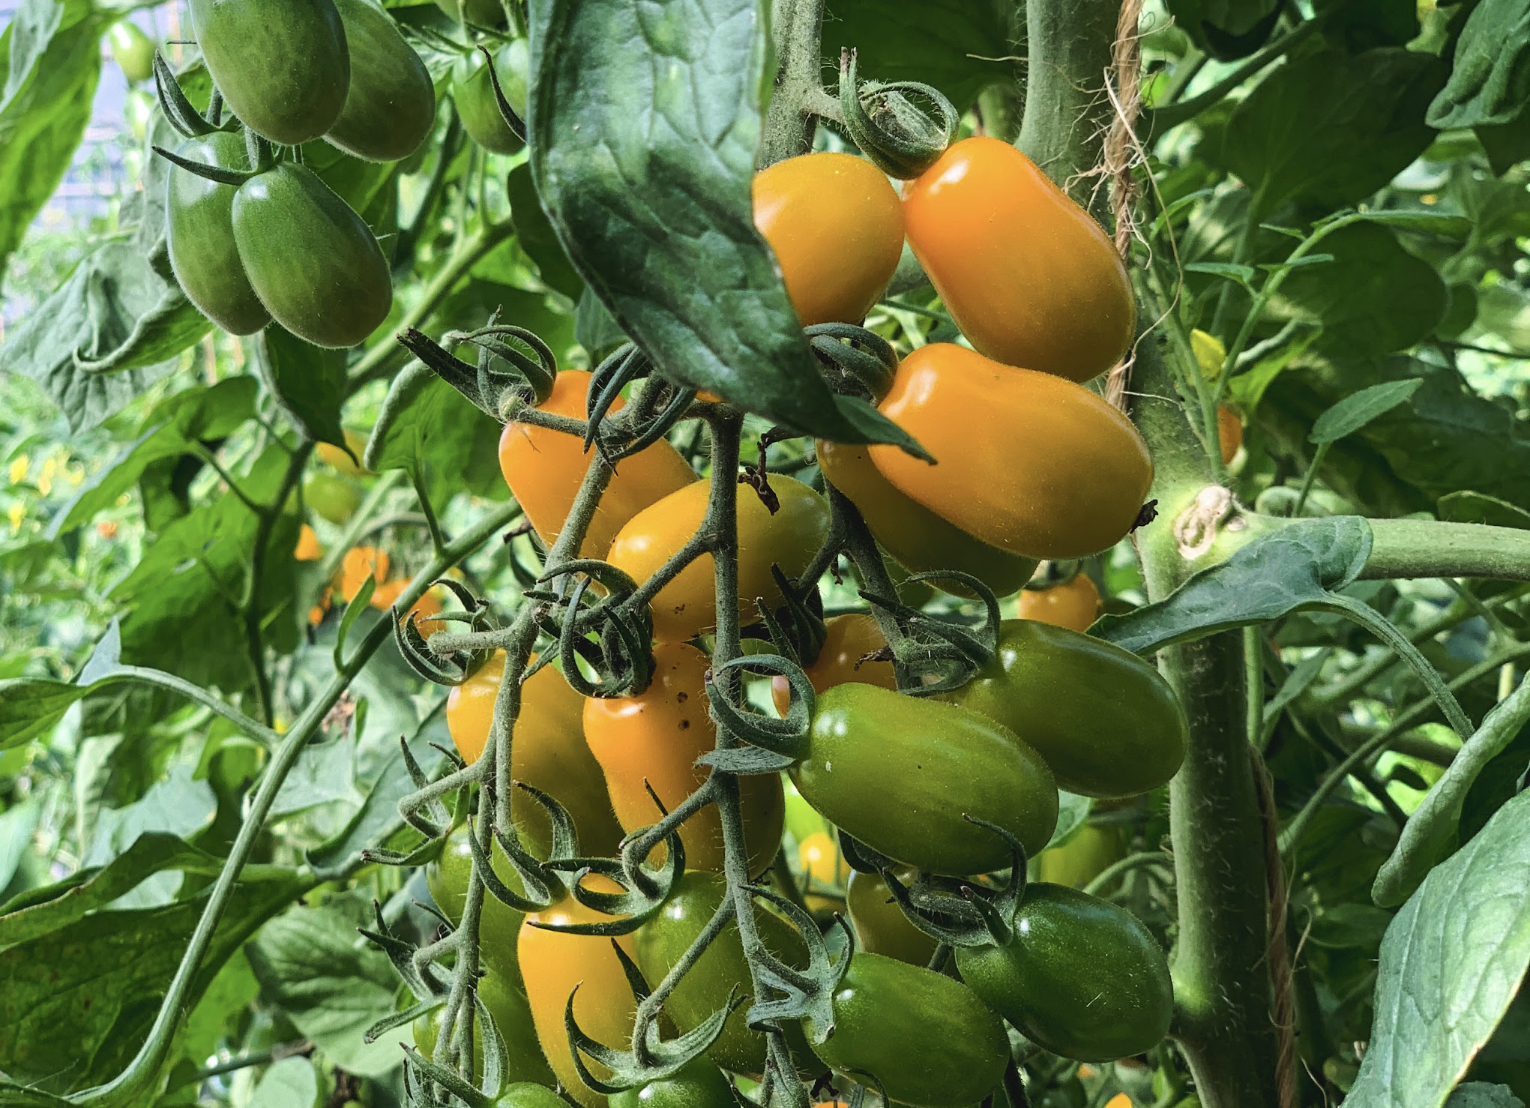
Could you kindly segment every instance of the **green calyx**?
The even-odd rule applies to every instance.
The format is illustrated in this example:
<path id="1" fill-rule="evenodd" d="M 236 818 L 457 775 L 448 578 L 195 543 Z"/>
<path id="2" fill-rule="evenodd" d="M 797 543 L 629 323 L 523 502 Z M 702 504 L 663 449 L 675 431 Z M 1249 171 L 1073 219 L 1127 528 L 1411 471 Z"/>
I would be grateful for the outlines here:
<path id="1" fill-rule="evenodd" d="M 948 98 L 931 86 L 916 82 L 857 82 L 857 52 L 852 49 L 841 52 L 839 97 L 847 131 L 862 153 L 887 174 L 900 179 L 913 179 L 929 168 L 947 149 L 958 128 L 960 116 Z"/>

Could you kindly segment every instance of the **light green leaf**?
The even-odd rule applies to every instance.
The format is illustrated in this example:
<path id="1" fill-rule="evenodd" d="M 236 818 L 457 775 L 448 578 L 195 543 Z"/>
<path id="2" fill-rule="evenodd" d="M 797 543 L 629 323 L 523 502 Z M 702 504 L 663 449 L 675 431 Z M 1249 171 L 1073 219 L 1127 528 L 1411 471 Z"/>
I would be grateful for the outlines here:
<path id="1" fill-rule="evenodd" d="M 1507 1086 L 1482 1082 L 1473 1082 L 1457 1086 L 1446 1103 L 1446 1108 L 1525 1108 L 1524 1102 Z"/>
<path id="2" fill-rule="evenodd" d="M 319 1090 L 317 1077 L 312 1063 L 305 1057 L 288 1057 L 271 1065 L 261 1077 L 249 1102 L 249 1108 L 310 1108 L 317 1103 Z"/>
<path id="3" fill-rule="evenodd" d="M 1308 440 L 1315 444 L 1332 443 L 1348 436 L 1409 399 L 1423 383 L 1421 377 L 1388 382 L 1363 389 L 1345 398 L 1323 413 L 1314 423 Z"/>
<path id="4" fill-rule="evenodd" d="M 346 445 L 340 416 L 347 394 L 346 356 L 344 351 L 321 348 L 308 343 L 273 322 L 257 337 L 258 360 L 267 389 L 298 426 L 311 439 L 340 446 Z"/>

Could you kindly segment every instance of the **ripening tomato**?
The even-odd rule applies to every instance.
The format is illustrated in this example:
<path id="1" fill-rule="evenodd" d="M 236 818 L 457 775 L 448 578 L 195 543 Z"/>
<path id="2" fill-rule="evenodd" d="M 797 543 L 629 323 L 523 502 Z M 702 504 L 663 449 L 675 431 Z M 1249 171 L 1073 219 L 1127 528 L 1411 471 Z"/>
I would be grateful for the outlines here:
<path id="1" fill-rule="evenodd" d="M 941 570 L 957 570 L 974 575 L 1001 597 L 1014 593 L 1033 575 L 1037 564 L 1035 559 L 1011 553 L 973 537 L 900 491 L 875 467 L 866 446 L 817 441 L 817 461 L 826 479 L 855 504 L 875 538 L 897 562 L 913 573 Z M 937 579 L 934 583 L 959 593 L 952 582 Z"/>
<path id="2" fill-rule="evenodd" d="M 846 153 L 818 152 L 787 158 L 755 174 L 752 190 L 755 227 L 773 249 L 793 306 L 803 326 L 829 322 L 860 323 L 885 290 L 897 266 L 903 245 L 903 216 L 898 196 L 880 169 L 864 159 Z"/>
<path id="3" fill-rule="evenodd" d="M 1040 756 L 1013 732 L 978 712 L 854 682 L 829 689 L 818 698 L 806 756 L 789 771 L 803 797 L 844 832 L 889 857 L 939 874 L 962 875 L 990 872 L 1010 864 L 1011 852 L 1001 837 L 962 818 L 968 815 L 1005 827 L 1032 854 L 1044 848 L 1056 824 L 1059 801 L 1052 773 Z"/>
<path id="4" fill-rule="evenodd" d="M 573 1012 L 582 1032 L 615 1049 L 625 1049 L 630 1042 L 637 1004 L 610 937 L 561 933 L 537 927 L 536 923 L 594 923 L 608 918 L 569 898 L 557 906 L 527 916 L 519 932 L 518 956 L 537 1035 L 544 1054 L 565 1090 L 587 1108 L 603 1108 L 607 1098 L 584 1085 L 574 1065 L 565 1027 L 565 1010 L 575 989 Z M 614 940 L 630 956 L 633 951 L 633 936 L 625 935 Z M 600 1077 L 607 1071 L 597 1061 L 585 1059 L 590 1071 Z"/>
<path id="5" fill-rule="evenodd" d="M 982 1100 L 998 1087 L 1011 1054 L 1002 1021 L 973 990 L 945 975 L 875 954 L 855 952 L 846 975 L 833 995 L 833 1035 L 811 1048 L 825 1064 L 839 1070 L 856 1070 L 876 1077 L 891 1100 L 922 1108 L 965 1108 Z M 816 1023 L 810 1016 L 803 1020 L 812 1044 Z"/>
<path id="6" fill-rule="evenodd" d="M 427 886 L 436 905 L 454 926 L 460 923 L 472 865 L 472 852 L 468 841 L 469 829 L 461 825 L 449 835 L 437 860 L 427 865 L 425 872 Z M 522 980 L 516 954 L 517 937 L 524 914 L 485 892 L 479 924 L 479 948 L 481 962 L 519 989 Z M 525 894 L 524 886 L 500 847 L 496 843 L 492 852 L 495 875 L 515 892 Z"/>
<path id="7" fill-rule="evenodd" d="M 600 463 L 593 449 L 586 454 L 580 437 L 513 421 L 505 426 L 499 445 L 500 468 L 511 491 L 544 542 L 550 547 L 556 540 L 590 465 Z M 621 460 L 592 518 L 580 551 L 582 558 L 605 558 L 615 535 L 638 513 L 695 481 L 695 473 L 668 441 L 660 440 L 634 456 Z M 586 371 L 566 370 L 557 374 L 550 397 L 539 406 L 543 411 L 578 419 L 585 419 L 587 394 L 592 374 Z M 611 408 L 618 411 L 624 403 L 619 397 Z"/>
<path id="8" fill-rule="evenodd" d="M 803 877 L 804 884 L 808 889 L 839 888 L 844 887 L 853 872 L 836 842 L 827 832 L 819 832 L 807 837 L 798 845 L 798 867 Z"/>
<path id="9" fill-rule="evenodd" d="M 1173 1010 L 1173 990 L 1167 960 L 1153 935 L 1129 912 L 1113 903 L 1061 886 L 1036 882 L 1027 886 L 1013 924 L 1014 932 L 1008 944 L 956 949 L 956 960 L 964 982 L 1031 1040 L 1054 1054 L 1083 1061 L 1107 1061 L 1141 1053 L 1155 1046 L 1167 1034 Z"/>
<path id="10" fill-rule="evenodd" d="M 488 1010 L 506 1049 L 507 1063 L 504 1079 L 515 1082 L 550 1082 L 555 1079 L 538 1041 L 527 997 L 518 984 L 507 981 L 499 972 L 491 968 L 477 983 L 478 996 Z M 416 1048 L 427 1058 L 433 1058 L 445 1009 L 439 1008 L 415 1019 L 412 1029 Z M 483 1034 L 475 1019 L 473 1046 L 475 1075 L 483 1075 Z M 515 934 L 514 930 L 507 936 L 512 946 L 512 962 Z"/>
<path id="11" fill-rule="evenodd" d="M 773 474 L 769 482 L 781 505 L 773 516 L 753 490 L 741 486 L 737 499 L 739 617 L 746 624 L 759 620 L 756 598 L 763 597 L 769 606 L 780 606 L 785 601 L 770 571 L 774 562 L 789 579 L 804 571 L 829 533 L 829 508 L 821 496 L 804 484 L 788 477 Z M 665 497 L 632 517 L 612 543 L 606 559 L 642 585 L 685 545 L 704 521 L 711 483 L 703 479 Z M 717 626 L 713 559 L 710 554 L 701 554 L 658 592 L 651 605 L 656 640 L 685 641 Z"/>
<path id="12" fill-rule="evenodd" d="M 377 548 L 361 546 L 348 550 L 342 558 L 338 587 L 342 599 L 348 603 L 359 593 L 367 577 L 371 576 L 379 588 L 387 578 L 390 560 L 386 552 Z"/>
<path id="13" fill-rule="evenodd" d="M 574 822 L 582 856 L 613 856 L 624 833 L 611 808 L 601 770 L 585 741 L 582 723 L 584 698 L 571 688 L 557 669 L 547 665 L 522 683 L 520 712 L 512 736 L 512 778 L 548 793 L 567 809 Z M 484 666 L 448 693 L 446 723 L 458 752 L 470 763 L 478 761 L 488 740 L 496 698 L 504 676 L 505 653 L 498 650 Z M 542 806 L 529 796 L 518 794 L 513 804 L 520 833 L 545 857 L 551 846 L 551 824 Z"/>
<path id="14" fill-rule="evenodd" d="M 294 551 L 294 559 L 298 561 L 316 561 L 322 559 L 324 551 L 318 539 L 316 532 L 307 524 L 303 524 L 300 528 L 298 543 Z"/>
<path id="15" fill-rule="evenodd" d="M 610 1098 L 611 1108 L 737 1108 L 739 1102 L 734 1094 L 732 1085 L 715 1065 L 700 1058 L 691 1061 L 671 1076 L 649 1082 L 640 1087 L 623 1090 Z"/>
<path id="16" fill-rule="evenodd" d="M 655 674 L 648 688 L 636 696 L 585 699 L 582 726 L 591 751 L 603 770 L 612 805 L 622 826 L 629 831 L 654 824 L 662 817 L 644 785 L 652 786 L 666 810 L 672 810 L 706 781 L 711 771 L 695 760 L 715 747 L 716 731 L 709 713 L 704 677 L 711 660 L 689 643 L 660 643 L 654 649 Z M 784 797 L 779 773 L 746 775 L 738 778 L 750 875 L 759 875 L 769 867 L 779 850 L 784 818 Z M 725 855 L 720 816 L 715 805 L 710 805 L 690 817 L 680 828 L 687 869 L 721 871 Z"/>
<path id="17" fill-rule="evenodd" d="M 717 874 L 686 871 L 662 909 L 639 928 L 635 936 L 635 958 L 646 979 L 655 985 L 665 978 L 708 924 L 727 894 L 726 880 Z M 752 980 L 736 921 L 724 928 L 670 995 L 664 1008 L 681 1033 L 697 1027 L 726 1005 L 734 988 L 740 995 L 753 993 Z M 731 1013 L 721 1034 L 706 1053 L 714 1063 L 732 1072 L 756 1076 L 763 1071 L 766 1054 L 765 1035 L 747 1026 L 747 1005 Z M 799 933 L 785 918 L 757 903 L 755 916 L 759 937 L 769 951 L 789 965 L 802 965 L 807 952 Z M 797 1021 L 782 1021 L 790 1050 L 806 1069 L 814 1062 Z"/>
<path id="18" fill-rule="evenodd" d="M 1127 417 L 1092 391 L 1059 377 L 1000 364 L 954 344 L 928 344 L 904 358 L 879 409 L 922 444 L 937 459 L 933 466 L 890 445 L 872 445 L 870 455 L 878 470 L 901 492 L 983 542 L 1029 557 L 1054 559 L 1082 557 L 1108 549 L 1132 529 L 1152 482 L 1153 467 L 1145 442 Z"/>
<path id="19" fill-rule="evenodd" d="M 1018 605 L 1019 617 L 1083 632 L 1098 618 L 1101 600 L 1097 587 L 1086 574 L 1079 573 L 1068 581 L 1038 589 L 1026 589 L 1021 592 Z"/>
<path id="20" fill-rule="evenodd" d="M 1075 832 L 1062 843 L 1044 850 L 1037 858 L 1038 869 L 1037 876 L 1040 881 L 1082 889 L 1113 864 L 1127 856 L 1127 835 L 1120 825 L 1089 822 Z"/>
<path id="21" fill-rule="evenodd" d="M 343 431 L 345 450 L 335 444 L 323 442 L 317 444 L 315 450 L 320 459 L 329 466 L 348 477 L 357 478 L 372 475 L 361 463 L 368 445 L 369 437 L 366 433 L 348 428 Z"/>
<path id="22" fill-rule="evenodd" d="M 1243 437 L 1243 425 L 1240 416 L 1227 405 L 1218 405 L 1217 421 L 1221 459 L 1224 465 L 1231 464 L 1242 445 Z"/>
<path id="23" fill-rule="evenodd" d="M 887 644 L 876 619 L 870 615 L 853 613 L 835 617 L 827 622 L 825 640 L 818 657 L 805 671 L 815 691 L 820 693 L 831 687 L 848 682 L 858 682 L 896 690 L 896 678 L 891 661 L 863 660 L 865 656 L 885 648 Z M 784 716 L 789 707 L 789 683 L 784 676 L 777 675 L 772 677 L 772 698 L 777 711 Z"/>
<path id="24" fill-rule="evenodd" d="M 978 351 L 1000 362 L 1083 382 L 1121 362 L 1135 336 L 1136 301 L 1124 263 L 1104 230 L 1016 147 L 992 137 L 974 137 L 955 143 L 905 193 L 904 216 L 909 243 L 958 327 Z"/>
<path id="25" fill-rule="evenodd" d="M 1173 691 L 1154 666 L 1113 644 L 1063 628 L 1021 618 L 1000 624 L 996 658 L 960 688 L 940 695 L 942 699 L 972 709 L 1023 736 L 1051 768 L 1061 788 L 1092 797 L 1117 798 L 1141 794 L 1167 782 L 1181 766 L 1188 742 L 1188 723 Z"/>
<path id="26" fill-rule="evenodd" d="M 849 913 L 856 932 L 858 949 L 892 958 L 912 965 L 925 966 L 933 956 L 938 944 L 936 940 L 920 931 L 909 921 L 894 898 L 882 875 L 854 872 L 850 875 L 846 899 Z M 917 871 L 908 867 L 899 867 L 894 874 L 906 887 L 916 878 Z"/>

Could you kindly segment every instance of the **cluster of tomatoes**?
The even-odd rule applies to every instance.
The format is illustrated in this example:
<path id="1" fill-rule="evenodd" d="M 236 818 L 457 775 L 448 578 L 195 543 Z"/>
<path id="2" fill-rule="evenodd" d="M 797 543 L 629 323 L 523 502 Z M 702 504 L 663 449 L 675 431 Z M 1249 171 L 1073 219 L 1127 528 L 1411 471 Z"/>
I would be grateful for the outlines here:
<path id="1" fill-rule="evenodd" d="M 899 691 L 881 625 L 867 613 L 829 619 L 822 648 L 803 667 L 817 696 L 805 747 L 785 773 L 737 777 L 749 873 L 770 872 L 794 803 L 809 805 L 819 830 L 797 834 L 806 870 L 845 900 L 856 939 L 834 999 L 832 1036 L 806 1018 L 783 1028 L 797 1071 L 872 1074 L 891 1100 L 921 1108 L 967 1108 L 996 1090 L 1012 1055 L 1005 1021 L 1036 1045 L 1070 1059 L 1106 1061 L 1146 1051 L 1166 1034 L 1173 1000 L 1166 958 L 1151 933 L 1124 908 L 1074 889 L 1065 865 L 1026 887 L 998 940 L 958 947 L 941 970 L 927 966 L 937 944 L 895 905 L 889 881 L 911 882 L 919 872 L 983 884 L 1014 861 L 1011 839 L 1042 860 L 1059 818 L 1059 789 L 1112 801 L 1164 785 L 1183 759 L 1188 727 L 1173 693 L 1151 665 L 1083 632 L 1100 604 L 1093 583 L 1084 575 L 1022 599 L 1023 618 L 1000 623 L 994 655 L 960 688 L 918 698 Z M 1136 325 L 1129 283 L 1108 237 L 1015 149 L 981 137 L 956 144 L 900 197 L 876 166 L 848 154 L 810 154 L 766 168 L 754 181 L 755 222 L 778 258 L 792 302 L 804 323 L 861 321 L 886 287 L 906 237 L 972 346 L 927 344 L 903 359 L 879 407 L 935 455 L 934 466 L 889 447 L 817 443 L 821 475 L 853 503 L 882 547 L 909 571 L 962 568 L 1002 597 L 1020 590 L 1039 561 L 1099 554 L 1132 529 L 1153 475 L 1146 448 L 1131 423 L 1084 384 L 1124 356 Z M 615 855 L 624 836 L 654 823 L 705 784 L 717 730 L 708 709 L 706 636 L 718 623 L 712 556 L 703 552 L 651 598 L 653 679 L 642 691 L 586 698 L 549 665 L 524 680 L 511 748 L 511 777 L 553 795 L 573 817 L 582 855 Z M 571 899 L 526 917 L 489 896 L 480 925 L 484 999 L 506 1041 L 514 1079 L 544 1082 L 552 1076 L 588 1108 L 606 1100 L 581 1080 L 566 1037 L 566 1007 L 586 1035 L 612 1045 L 630 1041 L 637 1003 L 611 938 L 547 929 L 607 918 Z M 703 524 L 710 487 L 667 440 L 619 461 L 578 553 L 618 568 L 641 586 L 682 549 Z M 770 474 L 771 503 L 742 489 L 737 504 L 739 619 L 758 621 L 757 601 L 786 603 L 771 566 L 794 579 L 830 537 L 831 507 L 810 483 Z M 705 805 L 679 826 L 687 868 L 661 910 L 616 942 L 652 985 L 674 970 L 728 895 L 721 817 Z M 512 420 L 501 437 L 500 464 L 510 489 L 544 543 L 556 540 L 592 460 L 577 435 Z M 767 1041 L 737 1010 L 699 1061 L 664 1081 L 613 1097 L 618 1104 L 732 1104 L 725 1072 L 757 1078 L 765 1068 Z M 753 985 L 738 926 L 726 925 L 664 1003 L 666 1027 L 690 1032 Z M 450 692 L 446 722 L 468 763 L 483 755 L 506 662 L 499 653 Z M 473 855 L 460 829 L 427 874 L 437 903 L 454 920 L 461 911 Z M 756 916 L 764 947 L 788 964 L 803 964 L 808 947 L 793 921 L 763 905 Z M 583 420 L 592 375 L 563 370 L 540 410 Z M 842 879 L 829 833 L 835 829 L 895 865 Z M 552 846 L 548 816 L 518 807 L 518 834 L 536 852 Z M 783 715 L 791 703 L 790 683 L 777 677 L 770 692 Z M 420 1019 L 416 1042 L 429 1054 L 439 1025 Z M 815 262 L 836 249 L 854 264 L 827 268 Z"/>

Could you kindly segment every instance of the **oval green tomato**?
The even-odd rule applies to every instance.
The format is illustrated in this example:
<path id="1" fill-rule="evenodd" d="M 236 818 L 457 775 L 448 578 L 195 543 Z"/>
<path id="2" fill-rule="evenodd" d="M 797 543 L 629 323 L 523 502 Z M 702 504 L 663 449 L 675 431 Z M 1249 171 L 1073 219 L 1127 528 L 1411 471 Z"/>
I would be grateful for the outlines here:
<path id="1" fill-rule="evenodd" d="M 395 161 L 412 155 L 429 134 L 435 119 L 436 102 L 433 83 L 421 59 L 400 33 L 394 19 L 368 0 L 334 0 L 345 28 L 351 77 L 343 111 L 324 136 L 327 142 L 355 156 L 372 161 Z"/>
<path id="2" fill-rule="evenodd" d="M 468 22 L 487 27 L 501 27 L 506 22 L 503 8 L 498 0 L 435 0 L 436 5 L 444 12 L 454 19 L 466 18 Z"/>
<path id="3" fill-rule="evenodd" d="M 172 165 L 167 176 L 167 246 L 172 268 L 183 291 L 202 313 L 229 333 L 244 335 L 260 331 L 272 318 L 252 288 L 238 254 L 232 223 L 232 207 L 236 192 L 235 186 L 219 183 Z M 185 159 L 222 168 L 244 170 L 248 167 L 244 137 L 229 132 L 216 132 L 205 137 L 189 139 L 177 147 L 177 154 Z"/>
<path id="4" fill-rule="evenodd" d="M 1009 1058 L 1009 1043 L 1000 1018 L 971 989 L 947 976 L 875 954 L 857 952 L 833 997 L 833 1034 L 812 1049 L 825 1064 L 840 1070 L 859 1070 L 877 1077 L 890 1099 L 920 1108 L 965 1108 L 982 1100 L 999 1085 Z M 811 1042 L 820 1032 L 811 1018 L 804 1019 Z"/>
<path id="5" fill-rule="evenodd" d="M 436 905 L 454 926 L 460 924 L 472 863 L 472 854 L 468 839 L 469 831 L 465 826 L 455 829 L 448 838 L 438 859 L 427 866 L 425 872 L 426 882 Z M 486 892 L 479 921 L 479 944 L 481 961 L 491 970 L 519 986 L 521 977 L 517 953 L 517 939 L 524 914 Z M 493 853 L 495 874 L 514 891 L 524 894 L 524 886 L 497 844 Z"/>
<path id="6" fill-rule="evenodd" d="M 894 899 L 885 879 L 880 875 L 855 871 L 850 876 L 846 896 L 848 911 L 856 933 L 858 948 L 866 952 L 883 955 L 912 965 L 923 966 L 928 964 L 938 945 L 936 940 L 920 931 L 910 922 Z M 901 867 L 895 874 L 906 886 L 916 877 L 916 871 Z"/>
<path id="7" fill-rule="evenodd" d="M 728 889 L 721 874 L 687 870 L 660 912 L 640 927 L 634 937 L 635 958 L 646 979 L 656 985 L 671 971 L 714 915 Z M 731 990 L 738 989 L 738 995 L 753 993 L 752 980 L 736 924 L 730 923 L 677 985 L 665 1005 L 665 1011 L 682 1034 L 698 1026 L 727 1004 Z M 735 1073 L 758 1075 L 763 1071 L 766 1051 L 765 1035 L 747 1027 L 747 1006 L 734 1010 L 707 1055 L 715 1064 Z M 764 908 L 755 913 L 758 930 L 767 948 L 790 964 L 800 964 L 807 950 L 792 924 Z M 811 1054 L 796 1022 L 784 1024 L 793 1057 L 810 1061 Z"/>
<path id="8" fill-rule="evenodd" d="M 332 127 L 344 108 L 351 74 L 344 27 L 332 0 L 191 0 L 190 7 L 195 33 L 208 70 L 227 105 L 247 127 L 274 142 L 293 146 L 318 138 Z"/>
<path id="9" fill-rule="evenodd" d="M 360 491 L 354 482 L 334 474 L 320 472 L 312 475 L 304 484 L 304 500 L 322 518 L 338 526 L 346 523 L 360 505 Z"/>
<path id="10" fill-rule="evenodd" d="M 609 1108 L 733 1108 L 738 1103 L 730 1083 L 719 1068 L 699 1057 L 669 1077 L 654 1081 L 640 1087 L 624 1090 L 610 1097 Z"/>
<path id="11" fill-rule="evenodd" d="M 511 1108 L 569 1108 L 568 1103 L 548 1086 L 525 1081 L 513 1083 L 502 1089 L 494 1103 Z"/>
<path id="12" fill-rule="evenodd" d="M 552 1083 L 556 1080 L 542 1052 L 536 1034 L 528 1000 L 523 991 L 490 969 L 478 982 L 479 997 L 489 1012 L 505 1046 L 507 1063 L 505 1077 L 510 1081 Z M 415 1018 L 412 1028 L 416 1048 L 427 1058 L 433 1058 L 445 1008 L 438 1007 L 425 1015 Z M 481 1076 L 484 1064 L 482 1031 L 474 1024 L 474 1071 Z"/>
<path id="13" fill-rule="evenodd" d="M 294 335 L 322 347 L 349 347 L 361 343 L 387 318 L 392 302 L 391 270 L 366 222 L 310 170 L 292 163 L 283 163 L 238 187 L 232 209 L 235 242 L 252 286 L 271 316 Z"/>
<path id="14" fill-rule="evenodd" d="M 964 687 L 942 696 L 943 700 L 975 710 L 1015 731 L 1047 761 L 1062 789 L 1093 797 L 1116 798 L 1138 795 L 1167 782 L 1181 766 L 1188 740 L 1188 725 L 1174 692 L 1152 665 L 1113 644 L 1059 626 L 1023 619 L 1001 623 L 996 659 Z"/>
<path id="15" fill-rule="evenodd" d="M 456 62 L 453 71 L 453 99 L 464 130 L 479 145 L 494 154 L 515 154 L 525 143 L 513 131 L 501 112 L 489 73 L 488 65 L 482 53 L 475 51 Z M 529 68 L 529 53 L 525 39 L 515 39 L 503 46 L 495 55 L 495 69 L 506 99 L 514 110 L 524 118 L 526 108 L 527 82 Z"/>
<path id="16" fill-rule="evenodd" d="M 154 45 L 144 31 L 128 19 L 123 19 L 113 24 L 108 34 L 109 44 L 113 59 L 130 82 L 147 81 L 153 74 Z"/>
<path id="17" fill-rule="evenodd" d="M 1035 1043 L 1054 1053 L 1077 1060 L 1105 1061 L 1143 1053 L 1165 1037 L 1173 1011 L 1173 989 L 1166 958 L 1152 935 L 1130 912 L 1109 902 L 1063 886 L 1035 883 L 1028 886 L 1014 921 L 1014 934 L 1007 945 L 957 949 L 956 958 L 961 975 L 971 988 Z"/>
<path id="18" fill-rule="evenodd" d="M 1044 848 L 1057 822 L 1059 800 L 1053 775 L 1040 756 L 1011 731 L 974 711 L 861 683 L 846 683 L 827 690 L 817 698 L 807 755 L 789 771 L 803 797 L 835 825 L 878 852 L 919 868 L 947 875 L 966 875 L 1001 869 L 1011 862 L 1010 848 L 1000 836 L 963 818 L 968 816 L 994 823 L 1015 835 L 1029 855 Z"/>

